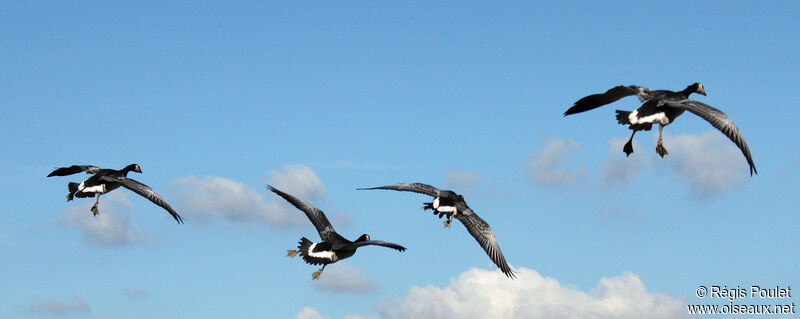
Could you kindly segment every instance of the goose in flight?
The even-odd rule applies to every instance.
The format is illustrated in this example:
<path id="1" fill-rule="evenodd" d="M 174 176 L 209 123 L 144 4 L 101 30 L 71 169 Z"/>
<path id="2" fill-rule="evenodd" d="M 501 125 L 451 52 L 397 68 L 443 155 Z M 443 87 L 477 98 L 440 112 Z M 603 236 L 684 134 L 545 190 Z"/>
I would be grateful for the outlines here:
<path id="1" fill-rule="evenodd" d="M 616 117 L 619 124 L 627 125 L 633 132 L 628 142 L 624 145 L 623 150 L 628 156 L 633 152 L 632 139 L 636 132 L 642 130 L 650 130 L 653 124 L 659 124 L 659 136 L 656 151 L 662 158 L 668 153 L 662 142 L 662 133 L 663 127 L 671 123 L 686 110 L 697 115 L 705 120 L 724 134 L 741 150 L 749 166 L 751 176 L 757 172 L 748 147 L 738 128 L 725 113 L 704 103 L 689 99 L 689 95 L 693 93 L 706 95 L 705 89 L 701 83 L 695 83 L 678 92 L 666 90 L 653 90 L 638 86 L 617 86 L 601 94 L 593 94 L 580 99 L 564 113 L 564 116 L 584 112 L 616 101 L 627 96 L 636 95 L 643 104 L 637 109 L 633 111 L 616 110 Z"/>
<path id="2" fill-rule="evenodd" d="M 93 175 L 80 183 L 69 182 L 68 187 L 69 192 L 67 196 L 67 201 L 71 201 L 75 197 L 81 198 L 96 197 L 96 200 L 90 211 L 96 216 L 99 213 L 98 206 L 100 195 L 114 190 L 122 186 L 146 198 L 155 204 L 163 208 L 179 223 L 183 223 L 182 219 L 162 197 L 152 189 L 146 185 L 127 177 L 127 173 L 132 171 L 138 173 L 142 172 L 138 164 L 131 164 L 120 170 L 108 169 L 103 169 L 90 165 L 74 165 L 67 167 L 58 168 L 51 172 L 47 177 L 58 176 L 65 176 L 83 172 Z"/>
<path id="3" fill-rule="evenodd" d="M 305 262 L 312 265 L 316 265 L 323 264 L 322 268 L 312 274 L 312 280 L 317 280 L 327 265 L 349 257 L 353 256 L 358 248 L 369 245 L 376 245 L 390 248 L 403 252 L 406 248 L 397 244 L 378 240 L 371 240 L 368 234 L 364 234 L 354 241 L 350 241 L 337 233 L 322 211 L 295 197 L 268 185 L 267 188 L 287 201 L 297 208 L 305 213 L 308 218 L 317 230 L 322 241 L 320 242 L 313 242 L 302 236 L 297 250 L 287 250 L 287 257 L 294 257 L 299 253 Z"/>
<path id="4" fill-rule="evenodd" d="M 493 262 L 509 278 L 515 278 L 514 272 L 508 264 L 505 259 L 497 241 L 494 233 L 488 224 L 469 207 L 462 196 L 450 190 L 440 190 L 430 185 L 419 183 L 399 183 L 401 184 L 369 188 L 361 188 L 358 190 L 374 190 L 378 189 L 385 190 L 405 191 L 423 194 L 433 197 L 432 201 L 427 203 L 423 203 L 423 210 L 432 209 L 433 213 L 441 218 L 446 215 L 447 219 L 444 223 L 445 227 L 450 227 L 453 218 L 458 219 L 484 250 Z"/>

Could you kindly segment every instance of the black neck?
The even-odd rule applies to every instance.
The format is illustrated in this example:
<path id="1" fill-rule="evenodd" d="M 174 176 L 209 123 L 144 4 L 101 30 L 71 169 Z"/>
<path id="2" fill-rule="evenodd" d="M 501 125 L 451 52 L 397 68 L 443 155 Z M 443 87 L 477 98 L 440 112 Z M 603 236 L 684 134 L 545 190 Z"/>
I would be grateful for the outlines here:
<path id="1" fill-rule="evenodd" d="M 696 93 L 696 90 L 693 85 L 691 85 L 684 89 L 685 90 L 680 91 L 680 93 L 687 97 L 689 97 L 690 94 L 695 93 Z"/>
<path id="2" fill-rule="evenodd" d="M 127 175 L 127 173 L 134 170 L 135 166 L 135 164 L 132 164 L 127 166 L 121 170 L 120 171 L 123 175 Z"/>

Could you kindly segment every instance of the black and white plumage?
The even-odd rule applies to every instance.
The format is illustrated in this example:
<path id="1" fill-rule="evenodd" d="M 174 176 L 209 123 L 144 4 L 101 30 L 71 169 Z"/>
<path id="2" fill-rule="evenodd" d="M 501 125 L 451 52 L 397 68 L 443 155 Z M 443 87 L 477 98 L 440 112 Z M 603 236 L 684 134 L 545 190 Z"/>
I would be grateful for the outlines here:
<path id="1" fill-rule="evenodd" d="M 74 165 L 67 167 L 58 168 L 51 172 L 47 177 L 56 176 L 65 176 L 83 172 L 93 175 L 80 183 L 69 182 L 68 187 L 69 192 L 67 196 L 68 201 L 72 200 L 74 197 L 85 198 L 96 196 L 96 200 L 90 211 L 95 215 L 99 214 L 98 205 L 100 195 L 114 190 L 122 186 L 146 198 L 155 204 L 163 208 L 179 223 L 183 223 L 182 219 L 175 211 L 161 196 L 148 186 L 126 176 L 131 171 L 141 173 L 139 165 L 135 164 L 131 164 L 120 170 L 108 169 L 103 169 L 90 165 Z"/>
<path id="2" fill-rule="evenodd" d="M 627 96 L 636 95 L 643 104 L 637 109 L 633 111 L 616 110 L 618 123 L 628 126 L 633 132 L 622 150 L 629 156 L 633 151 L 632 140 L 636 132 L 642 130 L 650 130 L 653 124 L 659 124 L 659 136 L 656 151 L 662 157 L 668 154 L 662 143 L 662 133 L 663 127 L 671 123 L 686 110 L 697 115 L 705 120 L 724 134 L 740 149 L 746 159 L 749 166 L 751 175 L 757 172 L 748 147 L 738 128 L 725 113 L 704 103 L 689 99 L 690 94 L 695 93 L 706 95 L 703 85 L 699 83 L 694 83 L 682 91 L 676 92 L 665 90 L 653 90 L 638 86 L 617 86 L 601 94 L 595 94 L 587 96 L 579 100 L 563 114 L 565 116 L 590 110 L 616 101 Z"/>
<path id="3" fill-rule="evenodd" d="M 287 256 L 292 257 L 299 253 L 305 262 L 312 265 L 316 265 L 323 264 L 322 268 L 312 274 L 312 279 L 317 280 L 327 264 L 331 264 L 343 259 L 353 256 L 358 248 L 369 245 L 376 245 L 390 248 L 403 252 L 406 248 L 397 244 L 378 240 L 371 240 L 368 234 L 364 234 L 354 241 L 350 241 L 337 233 L 322 211 L 303 201 L 291 195 L 277 189 L 271 186 L 267 185 L 268 189 L 284 199 L 300 210 L 303 211 L 317 230 L 322 241 L 317 243 L 313 242 L 303 236 L 299 243 L 298 250 L 287 250 Z"/>
<path id="4" fill-rule="evenodd" d="M 509 278 L 515 278 L 515 273 L 506 261 L 496 239 L 495 235 L 490 226 L 469 207 L 462 196 L 450 190 L 441 190 L 429 185 L 420 183 L 399 183 L 401 184 L 369 188 L 359 188 L 359 190 L 390 190 L 414 192 L 427 195 L 434 198 L 431 203 L 423 203 L 423 210 L 432 209 L 433 213 L 441 218 L 446 215 L 448 219 L 445 222 L 445 227 L 449 227 L 453 217 L 458 219 L 484 250 L 493 262 Z"/>

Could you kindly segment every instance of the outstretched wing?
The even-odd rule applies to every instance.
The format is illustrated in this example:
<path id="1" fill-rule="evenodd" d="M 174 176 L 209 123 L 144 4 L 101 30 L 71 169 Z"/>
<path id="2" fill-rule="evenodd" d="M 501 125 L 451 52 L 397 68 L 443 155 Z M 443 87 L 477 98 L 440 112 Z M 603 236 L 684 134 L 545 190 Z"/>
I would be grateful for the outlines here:
<path id="1" fill-rule="evenodd" d="M 750 150 L 744 138 L 739 131 L 738 127 L 734 123 L 725 113 L 704 103 L 694 100 L 686 99 L 678 101 L 664 101 L 666 105 L 677 108 L 685 109 L 701 117 L 728 137 L 739 148 L 749 164 L 751 177 L 757 170 L 752 159 Z"/>
<path id="2" fill-rule="evenodd" d="M 122 176 L 104 176 L 103 179 L 106 180 L 120 183 L 124 187 L 146 198 L 155 204 L 163 208 L 172 215 L 173 218 L 179 223 L 183 223 L 182 219 L 166 201 L 156 192 L 148 186 L 135 180 Z"/>
<path id="3" fill-rule="evenodd" d="M 419 193 L 428 195 L 433 197 L 437 197 L 440 192 L 440 190 L 430 185 L 419 183 L 398 183 L 400 184 L 385 186 L 369 188 L 359 188 L 356 190 L 370 190 L 381 189 L 388 190 L 405 191 Z"/>
<path id="4" fill-rule="evenodd" d="M 356 247 L 360 247 L 370 245 L 374 245 L 386 247 L 394 249 L 402 252 L 406 250 L 406 248 L 400 245 L 393 243 L 377 240 L 368 240 L 366 241 L 354 242 L 350 244 L 347 245 L 349 246 Z"/>
<path id="5" fill-rule="evenodd" d="M 304 212 L 308 218 L 316 228 L 322 240 L 327 242 L 337 235 L 334 229 L 322 211 L 314 207 L 306 202 L 273 187 L 267 184 L 267 188 L 281 197 L 290 203 L 298 209 Z"/>
<path id="6" fill-rule="evenodd" d="M 494 234 L 492 230 L 488 224 L 470 209 L 457 215 L 456 218 L 462 222 L 470 234 L 474 237 L 490 258 L 500 269 L 506 276 L 513 279 L 515 276 L 514 272 L 508 264 L 505 259 Z"/>
<path id="7" fill-rule="evenodd" d="M 95 166 L 89 165 L 74 165 L 67 167 L 61 167 L 56 169 L 47 175 L 47 177 L 56 176 L 66 176 L 85 171 L 89 174 L 94 174 L 100 171 L 101 169 Z"/>
<path id="8" fill-rule="evenodd" d="M 583 112 L 608 104 L 612 103 L 622 98 L 636 94 L 641 102 L 650 99 L 653 95 L 652 91 L 648 88 L 631 85 L 632 86 L 617 86 L 601 94 L 595 94 L 587 96 L 575 102 L 573 106 L 566 111 L 565 110 L 564 116 Z"/>

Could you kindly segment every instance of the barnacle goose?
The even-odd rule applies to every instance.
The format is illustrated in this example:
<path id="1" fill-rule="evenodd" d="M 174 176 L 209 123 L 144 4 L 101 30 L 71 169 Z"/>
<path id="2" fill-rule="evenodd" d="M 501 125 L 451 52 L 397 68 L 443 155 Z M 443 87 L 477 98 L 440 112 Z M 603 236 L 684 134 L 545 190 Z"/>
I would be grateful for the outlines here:
<path id="1" fill-rule="evenodd" d="M 616 110 L 616 117 L 619 124 L 627 125 L 633 132 L 622 150 L 629 156 L 633 151 L 632 140 L 636 132 L 642 130 L 650 130 L 656 122 L 659 126 L 659 135 L 656 152 L 662 157 L 668 153 L 662 142 L 662 133 L 663 127 L 671 123 L 680 115 L 687 110 L 699 116 L 723 133 L 738 146 L 746 159 L 749 166 L 751 175 L 757 172 L 748 147 L 738 128 L 726 114 L 719 110 L 701 102 L 689 99 L 689 95 L 693 93 L 706 95 L 705 89 L 701 83 L 695 83 L 678 92 L 666 90 L 653 90 L 638 86 L 617 86 L 601 94 L 593 94 L 580 99 L 563 114 L 565 116 L 590 110 L 616 101 L 624 97 L 637 94 L 640 102 L 644 102 L 641 107 L 633 111 Z"/>
<path id="2" fill-rule="evenodd" d="M 69 182 L 68 187 L 69 192 L 67 196 L 67 201 L 71 201 L 74 197 L 83 198 L 96 196 L 96 200 L 90 211 L 96 216 L 99 213 L 98 206 L 100 195 L 114 190 L 122 186 L 146 198 L 155 204 L 163 208 L 179 223 L 183 223 L 182 219 L 166 201 L 161 196 L 148 186 L 133 179 L 127 177 L 127 173 L 132 171 L 138 173 L 142 172 L 138 164 L 131 164 L 120 170 L 108 169 L 103 169 L 90 165 L 74 165 L 67 167 L 58 168 L 51 172 L 47 177 L 56 176 L 65 176 L 83 172 L 93 175 L 80 183 Z"/>
<path id="3" fill-rule="evenodd" d="M 303 211 L 317 230 L 322 241 L 320 242 L 313 242 L 302 236 L 297 250 L 287 250 L 287 257 L 294 257 L 299 253 L 305 262 L 312 265 L 316 265 L 323 264 L 322 268 L 312 274 L 312 280 L 318 280 L 320 275 L 327 265 L 349 257 L 353 256 L 359 247 L 370 245 L 376 245 L 391 248 L 402 252 L 407 248 L 393 243 L 370 239 L 369 235 L 363 234 L 354 241 L 350 241 L 337 233 L 322 211 L 295 197 L 271 186 L 267 185 L 268 189 L 284 199 L 300 210 Z"/>

